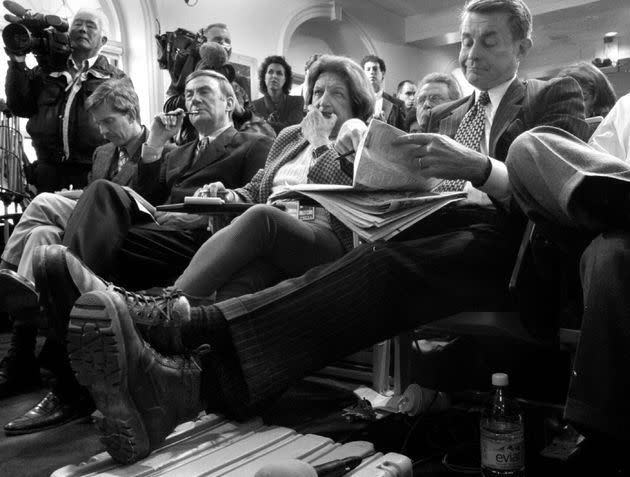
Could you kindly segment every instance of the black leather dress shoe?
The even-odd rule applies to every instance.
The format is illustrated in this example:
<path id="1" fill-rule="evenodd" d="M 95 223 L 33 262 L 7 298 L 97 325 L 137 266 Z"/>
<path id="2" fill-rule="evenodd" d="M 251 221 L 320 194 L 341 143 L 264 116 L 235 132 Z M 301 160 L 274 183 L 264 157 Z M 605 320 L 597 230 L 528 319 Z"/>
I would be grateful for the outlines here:
<path id="1" fill-rule="evenodd" d="M 102 435 L 101 439 L 110 455 L 118 462 L 131 463 L 143 458 L 160 445 L 178 424 L 197 417 L 204 408 L 201 398 L 201 370 L 195 359 L 179 356 L 168 357 L 160 355 L 140 337 L 128 313 L 127 305 L 118 293 L 111 291 L 83 294 L 77 301 L 72 311 L 68 332 L 68 350 L 72 367 L 80 383 L 88 387 L 98 410 L 93 416 L 97 428 Z"/>
<path id="2" fill-rule="evenodd" d="M 11 314 L 24 309 L 37 309 L 39 296 L 35 284 L 28 279 L 13 271 L 8 269 L 0 269 L 0 311 L 5 311 Z"/>
<path id="3" fill-rule="evenodd" d="M 59 341 L 64 341 L 70 311 L 75 301 L 81 294 L 95 290 L 105 290 L 109 284 L 95 274 L 78 258 L 64 246 L 58 244 L 36 247 L 33 256 L 33 270 L 36 286 L 40 293 L 40 303 L 44 308 L 49 320 L 49 335 Z"/>
<path id="4" fill-rule="evenodd" d="M 7 435 L 19 435 L 31 433 L 55 427 L 75 419 L 89 415 L 93 411 L 93 406 L 89 397 L 83 396 L 72 402 L 62 399 L 55 391 L 50 391 L 43 399 L 30 410 L 22 416 L 10 422 L 3 427 Z"/>

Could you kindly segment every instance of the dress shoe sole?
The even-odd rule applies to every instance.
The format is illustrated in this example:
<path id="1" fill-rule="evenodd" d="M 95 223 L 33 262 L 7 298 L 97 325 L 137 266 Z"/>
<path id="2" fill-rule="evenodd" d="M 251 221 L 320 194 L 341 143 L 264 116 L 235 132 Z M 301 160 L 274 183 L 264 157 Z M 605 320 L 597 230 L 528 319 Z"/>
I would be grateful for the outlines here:
<path id="1" fill-rule="evenodd" d="M 140 413 L 129 391 L 127 354 L 120 316 L 115 304 L 104 292 L 91 292 L 80 296 L 71 312 L 67 338 L 71 365 L 76 374 L 79 383 L 89 388 L 98 410 L 93 415 L 96 426 L 101 435 L 101 441 L 115 460 L 122 463 L 134 462 L 147 455 L 150 451 L 149 439 Z"/>

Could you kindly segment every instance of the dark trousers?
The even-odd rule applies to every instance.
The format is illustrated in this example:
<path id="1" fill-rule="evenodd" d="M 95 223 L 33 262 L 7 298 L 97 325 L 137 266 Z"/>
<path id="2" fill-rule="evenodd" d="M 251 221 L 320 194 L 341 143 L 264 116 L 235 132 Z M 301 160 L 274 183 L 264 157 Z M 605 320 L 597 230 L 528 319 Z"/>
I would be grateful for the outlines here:
<path id="1" fill-rule="evenodd" d="M 72 162 L 62 162 L 48 163 L 37 160 L 30 166 L 30 170 L 27 170 L 27 175 L 36 187 L 38 193 L 59 191 L 64 188 L 82 189 L 87 183 L 87 177 L 92 164 L 87 164 Z"/>
<path id="2" fill-rule="evenodd" d="M 218 378 L 223 393 L 236 412 L 256 406 L 275 396 L 294 381 L 336 360 L 410 328 L 463 310 L 504 309 L 509 308 L 508 279 L 514 261 L 517 242 L 509 240 L 497 220 L 495 210 L 473 206 L 449 207 L 422 221 L 412 232 L 406 233 L 403 241 L 362 245 L 333 263 L 314 268 L 300 277 L 284 281 L 263 291 L 227 300 L 216 305 L 227 319 L 230 345 L 221 353 L 216 353 L 211 361 L 214 367 L 213 378 Z"/>
<path id="3" fill-rule="evenodd" d="M 182 230 L 167 226 L 160 226 L 147 215 L 139 211 L 134 201 L 124 189 L 116 184 L 105 180 L 97 180 L 85 189 L 69 219 L 62 243 L 78 256 L 98 275 L 132 289 L 147 288 L 153 286 L 170 284 L 186 267 L 197 250 L 210 234 L 204 230 Z"/>
<path id="4" fill-rule="evenodd" d="M 518 138 L 512 145 L 508 159 L 508 168 L 515 196 L 526 212 L 559 242 L 572 248 L 581 247 L 580 274 L 584 304 L 580 339 L 577 350 L 565 408 L 565 417 L 585 429 L 606 433 L 622 440 L 628 441 L 626 428 L 630 418 L 630 411 L 627 406 L 626 391 L 630 386 L 630 374 L 627 367 L 630 362 L 630 240 L 630 227 L 627 197 L 630 197 L 630 165 L 624 161 L 593 149 L 571 135 L 554 128 L 536 128 Z"/>

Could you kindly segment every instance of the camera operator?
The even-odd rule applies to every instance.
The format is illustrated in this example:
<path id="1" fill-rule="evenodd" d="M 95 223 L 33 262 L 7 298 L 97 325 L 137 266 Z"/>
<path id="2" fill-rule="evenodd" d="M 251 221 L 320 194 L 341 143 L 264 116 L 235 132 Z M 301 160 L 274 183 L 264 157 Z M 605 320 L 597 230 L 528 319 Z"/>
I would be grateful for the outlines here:
<path id="1" fill-rule="evenodd" d="M 233 114 L 234 127 L 241 132 L 252 132 L 262 134 L 275 139 L 276 133 L 265 120 L 253 114 L 249 97 L 243 86 L 247 84 L 247 80 L 237 74 L 234 68 L 230 63 L 232 48 L 231 35 L 226 24 L 222 23 L 213 23 L 202 29 L 199 33 L 195 34 L 179 28 L 170 39 L 175 43 L 169 48 L 164 44 L 159 45 L 163 51 L 176 51 L 174 58 L 163 60 L 164 64 L 160 68 L 168 68 L 172 80 L 167 92 L 167 98 L 163 107 L 164 112 L 172 111 L 178 108 L 185 108 L 184 93 L 184 80 L 192 72 L 199 69 L 207 69 L 217 71 L 228 78 L 234 90 L 237 101 Z M 174 141 L 179 145 L 189 142 L 197 138 L 198 134 L 187 117 Z M 166 33 L 162 41 L 167 42 Z"/>
<path id="2" fill-rule="evenodd" d="M 11 111 L 19 116 L 28 118 L 26 128 L 31 137 L 38 160 L 34 162 L 30 180 L 40 192 L 50 192 L 66 188 L 82 188 L 87 182 L 87 175 L 91 168 L 92 155 L 96 147 L 104 143 L 103 137 L 85 109 L 85 100 L 101 83 L 110 78 L 119 78 L 126 75 L 109 63 L 105 56 L 98 53 L 107 40 L 104 30 L 104 19 L 98 11 L 82 9 L 76 13 L 70 26 L 69 35 L 70 55 L 63 70 L 49 71 L 41 66 L 30 69 L 25 65 L 25 55 L 5 48 L 10 58 L 6 81 L 7 102 Z"/>

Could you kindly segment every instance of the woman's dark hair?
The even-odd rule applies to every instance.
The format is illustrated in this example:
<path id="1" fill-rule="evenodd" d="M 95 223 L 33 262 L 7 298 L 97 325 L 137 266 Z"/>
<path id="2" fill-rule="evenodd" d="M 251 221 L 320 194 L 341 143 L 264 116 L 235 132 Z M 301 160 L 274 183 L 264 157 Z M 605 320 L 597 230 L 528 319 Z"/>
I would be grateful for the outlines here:
<path id="1" fill-rule="evenodd" d="M 258 73 L 259 81 L 259 89 L 262 94 L 267 94 L 267 87 L 265 81 L 265 75 L 270 64 L 278 64 L 283 67 L 285 75 L 285 82 L 282 87 L 283 92 L 288 95 L 292 85 L 292 69 L 283 56 L 272 55 L 265 58 L 262 63 Z"/>
<path id="2" fill-rule="evenodd" d="M 597 116 L 606 116 L 617 100 L 617 98 L 613 87 L 606 76 L 595 66 L 587 62 L 580 62 L 563 69 L 558 73 L 557 77 L 572 77 L 577 81 L 581 88 L 585 97 L 590 96 L 592 100 L 590 111 L 586 111 L 586 117 Z"/>
<path id="3" fill-rule="evenodd" d="M 339 56 L 323 55 L 310 67 L 309 71 L 306 98 L 306 104 L 310 104 L 312 100 L 312 95 L 314 86 L 319 76 L 323 73 L 328 72 L 337 74 L 345 81 L 348 87 L 352 104 L 353 116 L 367 122 L 373 116 L 375 99 L 373 89 L 364 71 L 360 65 L 350 58 Z"/>

